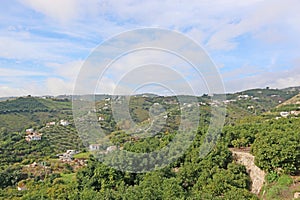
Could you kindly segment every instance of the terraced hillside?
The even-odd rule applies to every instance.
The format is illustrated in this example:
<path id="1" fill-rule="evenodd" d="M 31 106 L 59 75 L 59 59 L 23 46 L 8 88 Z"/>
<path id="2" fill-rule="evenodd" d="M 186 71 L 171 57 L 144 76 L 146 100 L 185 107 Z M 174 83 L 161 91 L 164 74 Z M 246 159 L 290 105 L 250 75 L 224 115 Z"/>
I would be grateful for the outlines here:
<path id="1" fill-rule="evenodd" d="M 45 99 L 34 97 L 18 97 L 20 98 L 12 99 L 0 102 L 0 127 L 3 127 L 10 131 L 21 131 L 32 126 L 40 126 L 52 120 L 68 117 L 72 115 L 71 108 L 71 102 L 67 100 L 49 99 Z"/>

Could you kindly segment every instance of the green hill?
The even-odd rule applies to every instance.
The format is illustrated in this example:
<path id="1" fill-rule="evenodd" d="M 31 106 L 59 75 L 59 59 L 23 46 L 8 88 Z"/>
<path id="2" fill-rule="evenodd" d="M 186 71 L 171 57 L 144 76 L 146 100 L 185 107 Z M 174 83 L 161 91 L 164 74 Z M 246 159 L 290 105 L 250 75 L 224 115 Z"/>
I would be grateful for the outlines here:
<path id="1" fill-rule="evenodd" d="M 298 116 L 276 119 L 279 109 L 296 106 L 299 91 L 294 88 L 280 90 L 279 89 L 255 89 L 227 95 L 227 99 L 222 102 L 214 101 L 207 95 L 197 97 L 198 103 L 194 105 L 185 104 L 184 107 L 194 112 L 199 108 L 200 122 L 192 144 L 187 151 L 172 163 L 164 168 L 153 172 L 141 173 L 132 173 L 119 171 L 108 167 L 98 161 L 87 152 L 78 135 L 72 119 L 72 114 L 70 96 L 62 96 L 54 98 L 23 97 L 0 101 L 0 199 L 152 199 L 258 199 L 256 195 L 250 193 L 250 178 L 244 166 L 234 162 L 232 155 L 228 147 L 251 149 L 251 153 L 255 156 L 255 164 L 267 172 L 265 188 L 266 192 L 259 196 L 269 200 L 279 196 L 291 196 L 293 191 L 300 191 L 298 185 L 293 185 L 293 190 L 289 191 L 292 181 L 291 175 L 299 175 L 300 160 L 299 147 L 300 141 L 298 128 L 300 123 Z M 178 126 L 181 121 L 181 108 L 176 97 L 166 97 L 148 94 L 132 96 L 129 101 L 129 115 L 137 126 L 131 129 L 129 121 L 124 118 L 116 122 L 112 113 L 110 98 L 117 98 L 121 102 L 123 97 L 104 95 L 97 95 L 96 110 L 86 114 L 99 116 L 99 123 L 108 135 L 104 138 L 128 151 L 143 153 L 155 151 L 165 147 L 173 140 L 177 133 Z M 210 122 L 211 108 L 227 105 L 226 122 L 220 138 L 206 137 L 206 133 Z M 83 152 L 75 157 L 76 161 L 66 162 L 59 160 L 56 155 L 70 149 L 77 150 Z M 143 137 L 138 130 L 151 124 L 155 127 L 162 125 L 160 131 L 151 137 Z M 41 140 L 29 142 L 25 141 L 25 128 L 33 128 L 43 136 Z M 204 141 L 217 141 L 217 144 L 206 157 L 199 157 L 199 152 Z M 164 159 L 160 157 L 152 157 L 135 164 L 140 167 L 149 166 L 151 160 Z M 163 112 L 149 120 L 154 105 L 158 106 Z M 60 119 L 68 120 L 71 124 L 66 127 L 59 124 Z M 111 161 L 117 164 L 122 164 L 122 160 L 116 155 Z M 16 185 L 25 185 L 27 190 L 17 192 Z M 172 156 L 181 153 L 180 149 L 169 149 Z M 192 96 L 181 96 L 186 102 Z M 46 123 L 53 121 L 57 124 L 46 126 Z M 87 159 L 87 163 L 79 164 L 81 159 Z M 282 186 L 282 178 L 289 180 Z M 179 134 L 179 140 L 184 136 Z M 86 132 L 91 131 L 88 126 Z"/>
<path id="2" fill-rule="evenodd" d="M 18 98 L 12 99 L 0 102 L 0 127 L 4 127 L 10 131 L 21 131 L 31 126 L 35 126 L 42 125 L 52 120 L 68 117 L 72 115 L 71 108 L 71 102 L 67 100 L 49 99 L 45 99 L 34 97 L 20 97 Z"/>

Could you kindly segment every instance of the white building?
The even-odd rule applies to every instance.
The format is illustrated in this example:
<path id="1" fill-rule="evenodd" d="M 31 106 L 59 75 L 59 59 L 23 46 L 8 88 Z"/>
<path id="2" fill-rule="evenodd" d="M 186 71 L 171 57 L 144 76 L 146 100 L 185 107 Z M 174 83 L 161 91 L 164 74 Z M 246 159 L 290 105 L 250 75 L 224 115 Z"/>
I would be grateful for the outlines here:
<path id="1" fill-rule="evenodd" d="M 56 123 L 57 122 L 48 122 L 46 125 L 46 127 L 54 126 Z"/>
<path id="2" fill-rule="evenodd" d="M 245 94 L 247 95 L 239 95 L 238 98 L 241 99 L 245 99 L 249 98 L 249 95 Z"/>
<path id="3" fill-rule="evenodd" d="M 283 111 L 285 112 L 280 112 L 280 115 L 283 117 L 285 117 L 289 116 L 289 112 L 287 112 Z"/>
<path id="4" fill-rule="evenodd" d="M 26 133 L 33 133 L 34 131 L 34 129 L 32 128 L 28 128 L 30 129 L 26 129 Z"/>
<path id="5" fill-rule="evenodd" d="M 25 140 L 29 142 L 32 141 L 38 141 L 42 139 L 42 134 L 36 133 L 32 133 L 32 134 L 25 136 Z"/>
<path id="6" fill-rule="evenodd" d="M 63 126 L 68 126 L 69 124 L 69 122 L 65 120 L 60 120 L 60 124 Z"/>
<path id="7" fill-rule="evenodd" d="M 291 115 L 292 114 L 296 116 L 300 115 L 300 111 L 291 111 Z"/>
<path id="8" fill-rule="evenodd" d="M 90 144 L 89 146 L 89 150 L 92 151 L 94 151 L 99 150 L 101 145 L 99 144 Z"/>

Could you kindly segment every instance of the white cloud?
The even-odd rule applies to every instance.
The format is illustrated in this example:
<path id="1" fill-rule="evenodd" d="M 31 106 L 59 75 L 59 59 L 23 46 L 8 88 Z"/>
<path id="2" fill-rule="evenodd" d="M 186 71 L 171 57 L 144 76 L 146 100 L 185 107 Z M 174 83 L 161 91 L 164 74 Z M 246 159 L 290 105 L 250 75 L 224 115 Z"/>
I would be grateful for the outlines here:
<path id="1" fill-rule="evenodd" d="M 0 78 L 1 76 L 4 77 L 12 77 L 23 76 L 21 77 L 28 76 L 43 76 L 47 75 L 46 73 L 42 72 L 32 71 L 24 70 L 10 69 L 4 68 L 0 68 Z"/>
<path id="2" fill-rule="evenodd" d="M 83 61 L 81 60 L 75 60 L 77 61 L 68 62 L 63 64 L 51 63 L 47 63 L 48 67 L 52 68 L 52 76 L 59 76 L 57 77 L 53 77 L 47 78 L 46 83 L 46 87 L 50 94 L 56 94 L 54 95 L 65 94 L 72 94 L 77 76 L 80 70 L 83 63 Z"/>
<path id="3" fill-rule="evenodd" d="M 6 86 L 4 86 L 0 85 L 0 93 L 1 97 L 19 96 L 22 96 L 30 94 L 27 90 L 22 89 L 18 88 L 14 88 Z"/>
<path id="4" fill-rule="evenodd" d="M 77 60 L 73 61 L 61 64 L 55 63 L 46 63 L 46 67 L 47 66 L 53 69 L 52 73 L 58 76 L 60 76 L 66 79 L 71 80 L 75 80 L 81 68 L 84 63 L 84 61 L 82 60 Z"/>
<path id="5" fill-rule="evenodd" d="M 265 31 L 270 32 L 270 27 L 284 27 L 288 25 L 290 20 L 290 16 L 295 16 L 296 13 L 300 13 L 294 7 L 300 7 L 300 2 L 295 0 L 289 0 L 284 2 L 277 0 L 273 1 L 263 1 L 255 5 L 254 9 L 246 10 L 244 14 L 240 15 L 241 18 L 239 22 L 235 23 L 227 24 L 219 28 L 211 37 L 207 44 L 210 49 L 219 50 L 230 50 L 236 47 L 238 44 L 234 39 L 239 36 L 248 33 L 255 35 L 258 31 L 262 36 Z M 263 38 L 270 42 L 270 39 L 276 42 L 274 35 L 278 37 L 283 34 L 287 35 L 286 30 L 281 30 L 274 34 L 270 34 L 271 38 Z"/>
<path id="6" fill-rule="evenodd" d="M 300 84 L 300 67 L 298 66 L 297 66 L 293 68 L 283 71 L 269 72 L 263 71 L 260 73 L 254 75 L 248 76 L 246 76 L 242 78 L 238 78 L 236 77 L 229 80 L 225 81 L 226 91 L 229 92 L 234 92 L 252 88 L 264 88 L 268 86 L 272 88 L 284 88 L 294 86 L 299 86 Z"/>
<path id="7" fill-rule="evenodd" d="M 267 49 L 266 45 L 279 43 L 287 45 L 284 51 L 296 54 L 300 43 L 298 37 L 300 33 L 299 22 L 300 14 L 298 10 L 300 2 L 296 0 L 281 1 L 277 0 L 224 0 L 220 1 L 202 0 L 193 0 L 189 1 L 171 0 L 162 1 L 158 0 L 149 1 L 125 0 L 105 0 L 101 1 L 95 0 L 54 0 L 50 1 L 40 0 L 19 0 L 23 6 L 16 4 L 16 8 L 22 11 L 20 15 L 8 13 L 0 15 L 6 27 L 0 30 L 0 58 L 24 61 L 37 61 L 41 66 L 39 72 L 16 70 L 5 68 L 0 69 L 0 75 L 8 77 L 18 76 L 28 83 L 27 90 L 29 87 L 32 93 L 69 93 L 72 89 L 83 58 L 87 56 L 89 49 L 95 47 L 98 43 L 111 36 L 125 30 L 150 26 L 166 28 L 184 32 L 199 43 L 208 48 L 210 53 L 216 52 L 220 55 L 243 45 L 243 41 L 237 40 L 238 37 L 246 34 L 250 35 L 251 40 L 261 42 L 268 52 L 262 52 L 258 57 L 275 55 L 274 49 Z M 262 68 L 244 55 L 246 51 L 239 53 L 243 54 L 243 60 L 236 55 L 229 61 L 219 59 L 217 63 L 225 63 L 222 68 L 241 65 L 239 69 L 224 74 L 226 80 L 235 77 L 226 83 L 230 90 L 242 89 L 254 86 L 283 86 L 298 82 L 296 71 L 283 73 L 275 72 L 271 77 L 269 72 L 265 71 L 266 67 Z M 125 73 L 124 66 L 128 67 L 140 63 L 148 63 L 153 59 L 146 55 L 139 54 L 139 56 L 122 60 L 124 62 L 115 64 L 116 73 Z M 115 80 L 106 77 L 104 91 L 111 91 L 115 86 Z M 41 83 L 29 85 L 35 81 L 25 78 L 29 76 L 36 76 L 49 75 Z M 14 90 L 18 95 L 25 89 L 12 89 L 12 85 L 3 85 L 1 90 Z M 177 41 L 167 37 L 163 40 L 165 44 L 182 45 Z M 178 62 L 174 59 L 158 58 L 172 66 Z M 276 56 L 268 69 L 278 62 L 282 62 L 281 58 Z M 190 72 L 178 68 L 184 75 Z M 24 88 L 21 82 L 14 88 Z M 243 75 L 247 78 L 237 80 L 239 75 Z M 189 55 L 196 57 L 198 56 L 191 51 Z M 24 18 L 25 14 L 33 18 Z M 22 69 L 27 68 L 25 63 Z M 46 17 L 41 17 L 40 13 Z M 249 66 L 258 66 L 253 68 Z"/>
<path id="8" fill-rule="evenodd" d="M 91 0 L 87 1 L 83 0 L 53 0 L 49 1 L 41 0 L 20 0 L 22 3 L 28 6 L 38 12 L 42 13 L 47 16 L 51 18 L 55 19 L 63 23 L 67 23 L 71 20 L 78 19 L 83 16 L 95 13 L 95 9 L 96 9 L 98 4 L 96 0 Z"/>
<path id="9" fill-rule="evenodd" d="M 58 61 L 63 62 L 69 59 L 67 55 L 63 55 L 62 52 L 67 52 L 71 53 L 71 51 L 75 51 L 77 46 L 69 42 L 63 41 L 65 42 L 60 42 L 57 40 L 47 39 L 43 39 L 37 40 L 39 39 L 33 38 L 28 39 L 21 37 L 17 38 L 7 37 L 0 36 L 0 57 L 8 59 L 24 60 L 37 61 L 42 61 L 47 62 L 60 60 Z"/>
<path id="10" fill-rule="evenodd" d="M 72 82 L 63 80 L 64 79 L 58 78 L 48 78 L 46 81 L 47 90 L 48 90 L 50 94 L 56 95 L 65 94 L 72 94 L 74 86 Z"/>

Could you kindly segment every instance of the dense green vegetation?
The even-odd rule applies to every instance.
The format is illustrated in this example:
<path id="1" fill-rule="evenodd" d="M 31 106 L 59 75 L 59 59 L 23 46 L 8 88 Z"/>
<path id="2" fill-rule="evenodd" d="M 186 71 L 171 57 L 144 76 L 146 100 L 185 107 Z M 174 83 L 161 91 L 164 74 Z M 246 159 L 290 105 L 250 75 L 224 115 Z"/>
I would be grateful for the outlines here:
<path id="1" fill-rule="evenodd" d="M 279 112 L 296 109 L 296 105 L 287 105 L 275 108 L 279 103 L 295 95 L 299 91 L 293 90 L 258 89 L 228 95 L 228 99 L 233 101 L 227 102 L 226 124 L 216 145 L 208 155 L 204 157 L 198 155 L 205 138 L 211 115 L 210 98 L 206 95 L 198 97 L 200 118 L 199 126 L 192 144 L 187 151 L 172 163 L 161 169 L 155 171 L 143 173 L 130 173 L 111 168 L 98 161 L 92 154 L 87 151 L 77 133 L 71 114 L 71 103 L 67 98 L 57 99 L 45 99 L 29 97 L 19 98 L 0 102 L 0 159 L 1 163 L 0 172 L 0 199 L 131 199 L 211 199 L 223 200 L 258 199 L 259 197 L 250 193 L 251 181 L 245 167 L 235 162 L 229 148 L 241 148 L 250 147 L 255 159 L 256 165 L 267 172 L 263 198 L 270 199 L 281 199 L 280 195 L 291 196 L 289 189 L 294 181 L 289 175 L 299 175 L 300 165 L 300 135 L 299 131 L 300 119 L 296 116 L 290 116 L 286 118 L 275 119 Z M 152 95 L 132 97 L 129 102 L 129 108 L 132 119 L 140 128 L 149 126 L 150 111 L 154 103 L 161 105 L 167 113 L 166 122 L 158 133 L 149 138 L 131 134 L 138 133 L 137 129 L 131 129 L 129 120 L 116 121 L 112 115 L 111 103 L 108 95 L 98 96 L 95 113 L 102 118 L 98 122 L 105 131 L 107 139 L 113 144 L 127 151 L 144 153 L 162 149 L 171 142 L 178 133 L 177 130 L 180 123 L 180 108 L 175 97 L 164 97 Z M 25 141 L 25 128 L 33 128 L 42 134 L 42 140 L 29 142 Z M 64 162 L 58 159 L 57 155 L 65 152 L 70 149 L 80 151 L 70 162 Z M 69 120 L 71 124 L 67 126 L 58 125 L 61 119 Z M 49 121 L 55 121 L 56 125 L 46 126 Z M 178 149 L 171 149 L 174 155 L 180 153 Z M 147 165 L 149 159 L 136 165 Z M 27 188 L 23 191 L 18 191 L 17 186 Z M 113 157 L 113 162 L 121 162 L 117 157 Z M 158 126 L 161 121 L 157 121 L 153 126 Z"/>
<path id="2" fill-rule="evenodd" d="M 252 118 L 251 122 L 240 122 L 233 126 L 228 126 L 224 128 L 225 137 L 230 146 L 237 147 L 246 147 L 251 145 L 252 152 L 256 159 L 256 164 L 261 168 L 267 171 L 272 171 L 280 169 L 286 173 L 290 173 L 292 174 L 299 173 L 300 165 L 300 130 L 299 132 L 300 119 L 296 118 L 288 119 L 288 118 L 265 120 L 260 117 L 256 118 Z"/>
<path id="3" fill-rule="evenodd" d="M 16 131 L 21 131 L 32 126 L 36 126 L 44 124 L 52 120 L 56 120 L 62 118 L 70 117 L 72 113 L 71 110 L 71 102 L 67 100 L 51 99 L 45 99 L 30 97 L 22 97 L 8 100 L 0 102 L 0 127 L 4 127 L 8 130 L 13 132 Z"/>

